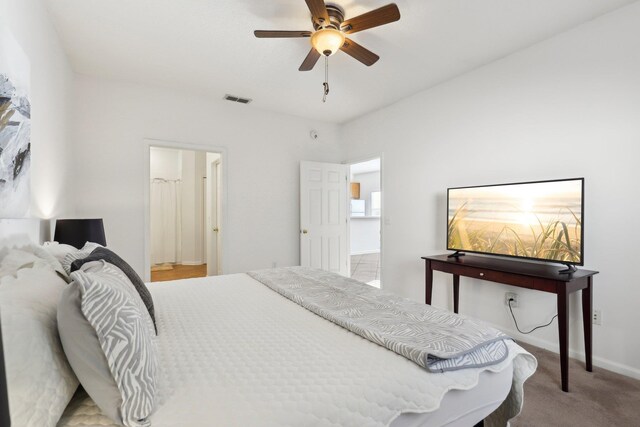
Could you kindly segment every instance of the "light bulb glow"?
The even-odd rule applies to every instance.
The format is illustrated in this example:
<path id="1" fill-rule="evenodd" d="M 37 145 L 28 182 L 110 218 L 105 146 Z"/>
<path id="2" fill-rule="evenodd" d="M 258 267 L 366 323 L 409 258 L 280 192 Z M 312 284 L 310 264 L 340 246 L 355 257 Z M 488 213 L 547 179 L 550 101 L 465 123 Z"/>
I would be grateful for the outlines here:
<path id="1" fill-rule="evenodd" d="M 330 56 L 337 52 L 341 48 L 345 41 L 345 36 L 341 31 L 330 28 L 325 28 L 319 30 L 312 34 L 311 39 L 311 44 L 321 55 Z"/>

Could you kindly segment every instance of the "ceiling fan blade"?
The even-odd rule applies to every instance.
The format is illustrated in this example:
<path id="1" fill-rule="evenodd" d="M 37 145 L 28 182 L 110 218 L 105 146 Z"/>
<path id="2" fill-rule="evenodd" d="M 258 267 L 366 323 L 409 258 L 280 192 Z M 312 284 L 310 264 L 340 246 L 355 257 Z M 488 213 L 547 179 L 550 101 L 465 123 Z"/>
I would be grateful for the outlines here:
<path id="1" fill-rule="evenodd" d="M 312 32 L 308 31 L 279 31 L 261 30 L 257 30 L 253 32 L 256 38 L 290 38 L 307 37 L 311 36 Z"/>
<path id="2" fill-rule="evenodd" d="M 299 71 L 308 71 L 312 70 L 317 62 L 321 55 L 317 51 L 315 48 L 312 48 L 299 68 Z"/>
<path id="3" fill-rule="evenodd" d="M 328 13 L 325 4 L 323 0 L 305 0 L 313 18 L 314 22 L 321 25 L 330 22 Z"/>
<path id="4" fill-rule="evenodd" d="M 379 56 L 365 48 L 359 45 L 348 38 L 346 38 L 344 44 L 340 49 L 357 60 L 368 66 L 372 65 L 379 60 Z"/>
<path id="5" fill-rule="evenodd" d="M 342 23 L 341 27 L 345 33 L 350 34 L 397 21 L 400 19 L 400 13 L 396 4 L 392 3 L 374 10 L 350 19 L 346 20 Z"/>

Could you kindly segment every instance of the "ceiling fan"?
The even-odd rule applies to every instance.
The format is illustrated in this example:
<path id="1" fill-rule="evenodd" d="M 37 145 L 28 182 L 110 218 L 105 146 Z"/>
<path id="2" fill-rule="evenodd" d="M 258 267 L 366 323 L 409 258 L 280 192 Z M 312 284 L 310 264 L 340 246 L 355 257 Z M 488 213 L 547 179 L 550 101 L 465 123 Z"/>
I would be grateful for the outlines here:
<path id="1" fill-rule="evenodd" d="M 343 9 L 334 4 L 325 4 L 323 0 L 305 0 L 311 14 L 314 31 L 268 31 L 258 30 L 254 31 L 254 35 L 259 38 L 303 38 L 310 37 L 312 48 L 299 68 L 299 72 L 312 70 L 321 56 L 328 57 L 341 50 L 369 67 L 379 60 L 379 56 L 351 40 L 347 35 L 400 20 L 400 13 L 396 4 L 392 3 L 353 18 L 345 20 Z"/>

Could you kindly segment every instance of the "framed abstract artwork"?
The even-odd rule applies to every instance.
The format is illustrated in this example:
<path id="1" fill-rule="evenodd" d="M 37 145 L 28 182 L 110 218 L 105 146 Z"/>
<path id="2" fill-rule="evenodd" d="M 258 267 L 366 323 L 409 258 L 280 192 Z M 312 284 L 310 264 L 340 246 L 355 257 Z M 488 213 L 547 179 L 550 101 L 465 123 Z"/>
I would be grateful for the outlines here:
<path id="1" fill-rule="evenodd" d="M 30 204 L 31 126 L 30 79 L 30 66 L 28 58 L 7 28 L 0 27 L 0 218 L 20 218 L 27 214 Z"/>

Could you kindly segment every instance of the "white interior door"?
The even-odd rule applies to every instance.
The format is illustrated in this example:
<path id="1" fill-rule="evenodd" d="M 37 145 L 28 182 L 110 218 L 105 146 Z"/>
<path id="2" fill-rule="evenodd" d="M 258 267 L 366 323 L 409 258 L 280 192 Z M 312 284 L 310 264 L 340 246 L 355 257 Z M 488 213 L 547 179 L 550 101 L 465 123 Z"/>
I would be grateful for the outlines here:
<path id="1" fill-rule="evenodd" d="M 300 231 L 301 265 L 326 270 L 348 276 L 348 265 L 347 242 L 348 237 L 347 214 L 347 203 L 348 165 L 311 162 L 301 162 L 300 186 L 301 192 L 300 219 Z"/>
<path id="2" fill-rule="evenodd" d="M 215 191 L 216 197 L 215 201 L 216 221 L 218 231 L 215 232 L 215 243 L 216 249 L 215 258 L 217 273 L 219 275 L 223 274 L 222 261 L 222 253 L 223 249 L 222 242 L 222 228 L 224 225 L 222 219 L 223 218 L 222 211 L 222 169 L 224 166 L 219 158 L 215 163 L 215 174 L 216 178 L 215 185 Z"/>
<path id="3" fill-rule="evenodd" d="M 219 160 L 215 160 L 207 165 L 207 198 L 206 202 L 207 212 L 207 276 L 216 275 L 220 274 L 219 263 L 219 237 L 220 233 L 219 216 Z"/>

